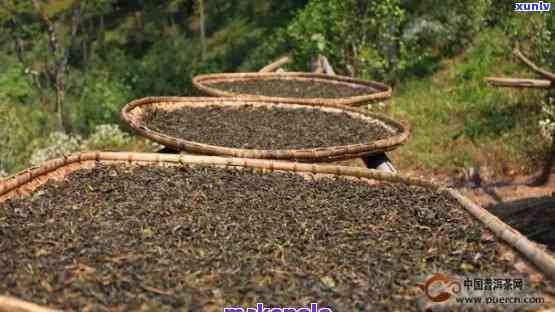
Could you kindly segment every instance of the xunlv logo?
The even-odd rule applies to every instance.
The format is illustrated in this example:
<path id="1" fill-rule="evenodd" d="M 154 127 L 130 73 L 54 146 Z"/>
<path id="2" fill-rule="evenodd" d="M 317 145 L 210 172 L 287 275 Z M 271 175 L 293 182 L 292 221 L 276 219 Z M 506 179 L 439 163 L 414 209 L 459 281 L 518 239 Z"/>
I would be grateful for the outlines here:
<path id="1" fill-rule="evenodd" d="M 540 2 L 526 3 L 515 3 L 515 11 L 522 12 L 546 12 L 550 11 L 551 7 L 551 3 L 544 2 L 542 1 L 538 1 Z"/>

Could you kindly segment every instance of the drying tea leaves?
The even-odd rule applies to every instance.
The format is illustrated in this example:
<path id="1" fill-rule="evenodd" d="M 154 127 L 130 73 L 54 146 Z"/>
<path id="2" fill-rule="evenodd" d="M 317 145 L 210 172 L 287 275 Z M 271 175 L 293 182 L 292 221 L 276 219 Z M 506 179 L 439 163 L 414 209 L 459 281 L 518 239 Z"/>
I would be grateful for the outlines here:
<path id="1" fill-rule="evenodd" d="M 212 106 L 202 107 L 184 107 L 171 111 L 154 108 L 146 111 L 144 121 L 147 126 L 155 131 L 183 139 L 208 144 L 227 147 L 250 149 L 293 149 L 326 147 L 371 142 L 393 136 L 390 130 L 385 128 L 381 123 L 373 122 L 353 117 L 344 112 L 329 112 L 317 109 L 272 107 L 255 107 L 251 105 L 236 107 Z"/>
<path id="2" fill-rule="evenodd" d="M 241 94 L 276 97 L 297 98 L 325 98 L 332 99 L 368 95 L 376 92 L 374 89 L 363 86 L 352 86 L 345 84 L 330 82 L 319 80 L 302 80 L 280 79 L 246 79 L 248 80 L 225 81 L 211 82 L 209 86 L 223 91 Z"/>
<path id="3" fill-rule="evenodd" d="M 264 301 L 265 306 L 302 306 L 314 301 L 337 312 L 366 311 L 415 311 L 420 293 L 415 286 L 422 281 L 420 276 L 440 271 L 449 274 L 476 273 L 486 276 L 509 272 L 508 266 L 495 258 L 495 242 L 480 240 L 483 227 L 471 218 L 450 196 L 421 187 L 396 184 L 369 185 L 363 181 L 331 178 L 312 180 L 290 173 L 262 173 L 258 171 L 203 167 L 146 167 L 99 164 L 95 169 L 81 169 L 70 174 L 61 182 L 51 182 L 35 191 L 31 197 L 16 198 L 0 203 L 0 293 L 61 309 L 103 311 L 151 310 L 156 311 L 220 311 L 227 305 L 248 307 Z"/>

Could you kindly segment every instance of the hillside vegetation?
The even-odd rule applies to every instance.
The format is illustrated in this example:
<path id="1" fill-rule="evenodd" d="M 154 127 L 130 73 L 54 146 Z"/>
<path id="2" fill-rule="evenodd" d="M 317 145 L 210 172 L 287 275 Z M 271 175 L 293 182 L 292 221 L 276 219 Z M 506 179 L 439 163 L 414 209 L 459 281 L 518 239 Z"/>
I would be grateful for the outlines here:
<path id="1" fill-rule="evenodd" d="M 481 81 L 486 76 L 534 76 L 511 55 L 513 44 L 519 42 L 523 50 L 540 65 L 551 69 L 555 68 L 555 30 L 554 13 L 514 13 L 512 1 L 479 0 L 475 1 L 433 0 L 416 1 L 306 0 L 259 1 L 255 0 L 187 0 L 153 1 L 82 0 L 30 1 L 4 0 L 0 5 L 0 173 L 8 174 L 67 152 L 85 149 L 152 151 L 159 147 L 129 134 L 119 121 L 118 112 L 125 103 L 138 97 L 162 95 L 195 95 L 190 79 L 196 74 L 216 72 L 254 71 L 283 54 L 290 54 L 295 62 L 287 69 L 308 70 L 310 57 L 325 53 L 339 74 L 384 81 L 394 86 L 395 96 L 386 107 L 387 112 L 408 122 L 414 131 L 410 143 L 392 156 L 401 169 L 409 168 L 447 172 L 472 165 L 488 165 L 499 171 L 514 170 L 531 171 L 547 152 L 553 124 L 549 108 L 549 95 L 544 91 L 518 91 L 495 89 Z"/>
<path id="2" fill-rule="evenodd" d="M 546 91 L 526 89 L 521 90 L 493 88 L 482 81 L 487 76 L 527 77 L 532 76 L 527 67 L 521 65 L 512 55 L 511 43 L 508 37 L 499 30 L 492 29 L 479 34 L 464 52 L 454 57 L 442 60 L 438 66 L 437 72 L 427 77 L 408 79 L 397 88 L 389 109 L 390 113 L 412 126 L 412 136 L 407 146 L 394 153 L 395 162 L 403 168 L 427 170 L 443 173 L 454 173 L 459 169 L 474 166 L 485 166 L 499 174 L 508 174 L 512 171 L 523 173 L 530 173 L 538 169 L 550 146 L 549 133 L 542 135 L 547 129 L 542 128 L 539 121 L 548 117 L 541 111 L 545 101 Z"/>

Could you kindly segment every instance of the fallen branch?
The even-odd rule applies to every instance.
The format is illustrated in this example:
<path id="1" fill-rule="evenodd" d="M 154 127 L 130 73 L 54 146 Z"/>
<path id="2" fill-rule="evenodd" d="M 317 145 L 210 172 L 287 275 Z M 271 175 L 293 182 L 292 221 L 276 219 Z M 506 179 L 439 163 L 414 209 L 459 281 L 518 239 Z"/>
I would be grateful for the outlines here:
<path id="1" fill-rule="evenodd" d="M 493 86 L 500 87 L 525 88 L 539 88 L 544 89 L 553 87 L 553 83 L 549 80 L 537 79 L 513 78 L 491 77 L 487 77 L 483 80 Z"/>
<path id="2" fill-rule="evenodd" d="M 517 43 L 513 52 L 516 56 L 534 72 L 547 79 L 532 79 L 510 78 L 488 77 L 483 80 L 494 86 L 500 87 L 523 88 L 529 88 L 550 89 L 555 90 L 555 74 L 539 67 L 529 59 L 520 51 L 518 43 Z M 555 158 L 555 135 L 551 146 L 551 151 L 549 159 L 545 164 L 541 174 L 533 179 L 533 180 L 527 183 L 530 186 L 544 185 L 549 179 Z M 555 270 L 553 270 L 551 277 L 555 277 Z"/>
<path id="3" fill-rule="evenodd" d="M 522 62 L 528 66 L 535 72 L 547 79 L 551 81 L 555 81 L 555 74 L 539 67 L 529 59 L 519 50 L 518 45 L 513 52 Z"/>
<path id="4" fill-rule="evenodd" d="M 271 63 L 259 70 L 259 72 L 273 72 L 278 70 L 282 66 L 290 62 L 290 60 L 288 56 L 285 56 Z"/>

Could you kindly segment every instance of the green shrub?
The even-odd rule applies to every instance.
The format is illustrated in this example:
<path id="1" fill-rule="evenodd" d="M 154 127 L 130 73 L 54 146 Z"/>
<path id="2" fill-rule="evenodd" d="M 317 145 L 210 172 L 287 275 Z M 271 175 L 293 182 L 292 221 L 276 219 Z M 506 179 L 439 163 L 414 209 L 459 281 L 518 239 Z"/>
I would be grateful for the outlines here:
<path id="1" fill-rule="evenodd" d="M 168 39 L 161 38 L 153 44 L 141 60 L 130 63 L 127 76 L 133 91 L 134 97 L 171 95 L 190 95 L 192 91 L 192 84 L 191 80 L 200 59 L 199 50 L 199 45 L 194 41 L 178 37 Z"/>
<path id="2" fill-rule="evenodd" d="M 0 76 L 0 97 L 10 103 L 25 104 L 33 103 L 38 96 L 37 91 L 32 86 L 33 79 L 38 79 L 37 73 L 25 67 L 17 61 L 14 57 L 5 55 L 0 53 L 0 72 L 3 72 Z"/>
<path id="3" fill-rule="evenodd" d="M 73 112 L 72 124 L 79 133 L 90 133 L 97 125 L 118 123 L 120 110 L 132 97 L 130 87 L 119 80 L 113 79 L 109 73 L 105 71 L 98 70 L 88 75 L 84 80 L 80 98 L 70 107 Z"/>
<path id="4" fill-rule="evenodd" d="M 542 104 L 542 108 L 543 118 L 539 122 L 541 133 L 543 136 L 553 142 L 553 137 L 555 133 L 555 97 L 551 96 L 546 98 Z"/>
<path id="5" fill-rule="evenodd" d="M 325 54 L 330 60 L 340 73 L 354 75 L 365 78 L 375 77 L 389 79 L 399 70 L 403 68 L 403 56 L 404 47 L 400 44 L 399 35 L 401 26 L 404 20 L 404 12 L 401 8 L 399 0 L 388 0 L 375 3 L 347 0 L 343 1 L 321 0 L 313 0 L 301 11 L 283 34 L 287 42 L 292 45 L 294 58 L 297 68 L 306 69 L 311 57 L 320 53 Z"/>
<path id="6" fill-rule="evenodd" d="M 32 153 L 29 163 L 32 165 L 39 165 L 48 160 L 58 158 L 68 154 L 80 151 L 150 151 L 155 151 L 161 148 L 161 145 L 132 136 L 120 129 L 118 125 L 110 124 L 96 126 L 89 136 L 85 139 L 78 135 L 70 135 L 60 132 L 53 132 L 45 139 L 37 139 L 41 142 L 33 146 L 37 147 Z"/>
<path id="7" fill-rule="evenodd" d="M 407 21 L 403 26 L 401 41 L 406 48 L 406 71 L 402 74 L 407 74 L 421 76 L 430 74 L 439 69 L 439 61 L 446 56 L 453 56 L 459 53 L 473 41 L 477 34 L 486 24 L 486 10 L 490 7 L 489 0 L 466 1 L 452 0 L 424 0 L 426 1 L 405 2 L 402 8 L 406 11 Z"/>
<path id="8" fill-rule="evenodd" d="M 476 33 L 486 25 L 486 13 L 490 0 L 465 1 L 447 0 L 404 1 L 397 0 L 369 1 L 347 0 L 343 1 L 323 0 L 313 0 L 299 12 L 287 28 L 276 31 L 273 37 L 254 52 L 246 63 L 251 69 L 259 67 L 287 51 L 293 55 L 294 61 L 293 68 L 299 70 L 308 70 L 309 59 L 316 54 L 325 54 L 339 73 L 363 78 L 395 81 L 408 74 L 428 75 L 438 69 L 440 58 L 458 53 L 472 41 Z"/>
<path id="9" fill-rule="evenodd" d="M 81 149 L 88 150 L 124 150 L 130 147 L 133 143 L 133 138 L 128 134 L 120 130 L 119 126 L 115 125 L 98 125 L 87 139 L 83 141 L 81 145 Z"/>
<path id="10" fill-rule="evenodd" d="M 535 14 L 531 16 L 528 14 L 510 16 L 504 19 L 503 28 L 507 35 L 511 38 L 511 42 L 518 43 L 523 53 L 527 55 L 539 66 L 553 72 L 555 71 L 555 14 Z M 555 132 L 555 94 L 549 90 L 542 102 L 542 116 L 539 123 L 543 136 L 552 140 Z"/>
<path id="11" fill-rule="evenodd" d="M 35 146 L 35 142 L 41 138 L 44 133 L 48 133 L 53 126 L 52 121 L 43 111 L 31 106 L 23 106 L 15 104 L 4 104 L 0 103 L 0 170 L 10 173 L 24 168 Z"/>
<path id="12" fill-rule="evenodd" d="M 29 162 L 33 166 L 40 165 L 46 161 L 52 159 L 61 157 L 65 155 L 80 150 L 81 136 L 76 136 L 68 135 L 64 133 L 60 132 L 52 132 L 46 140 L 42 144 L 46 147 L 37 149 L 33 152 Z"/>

